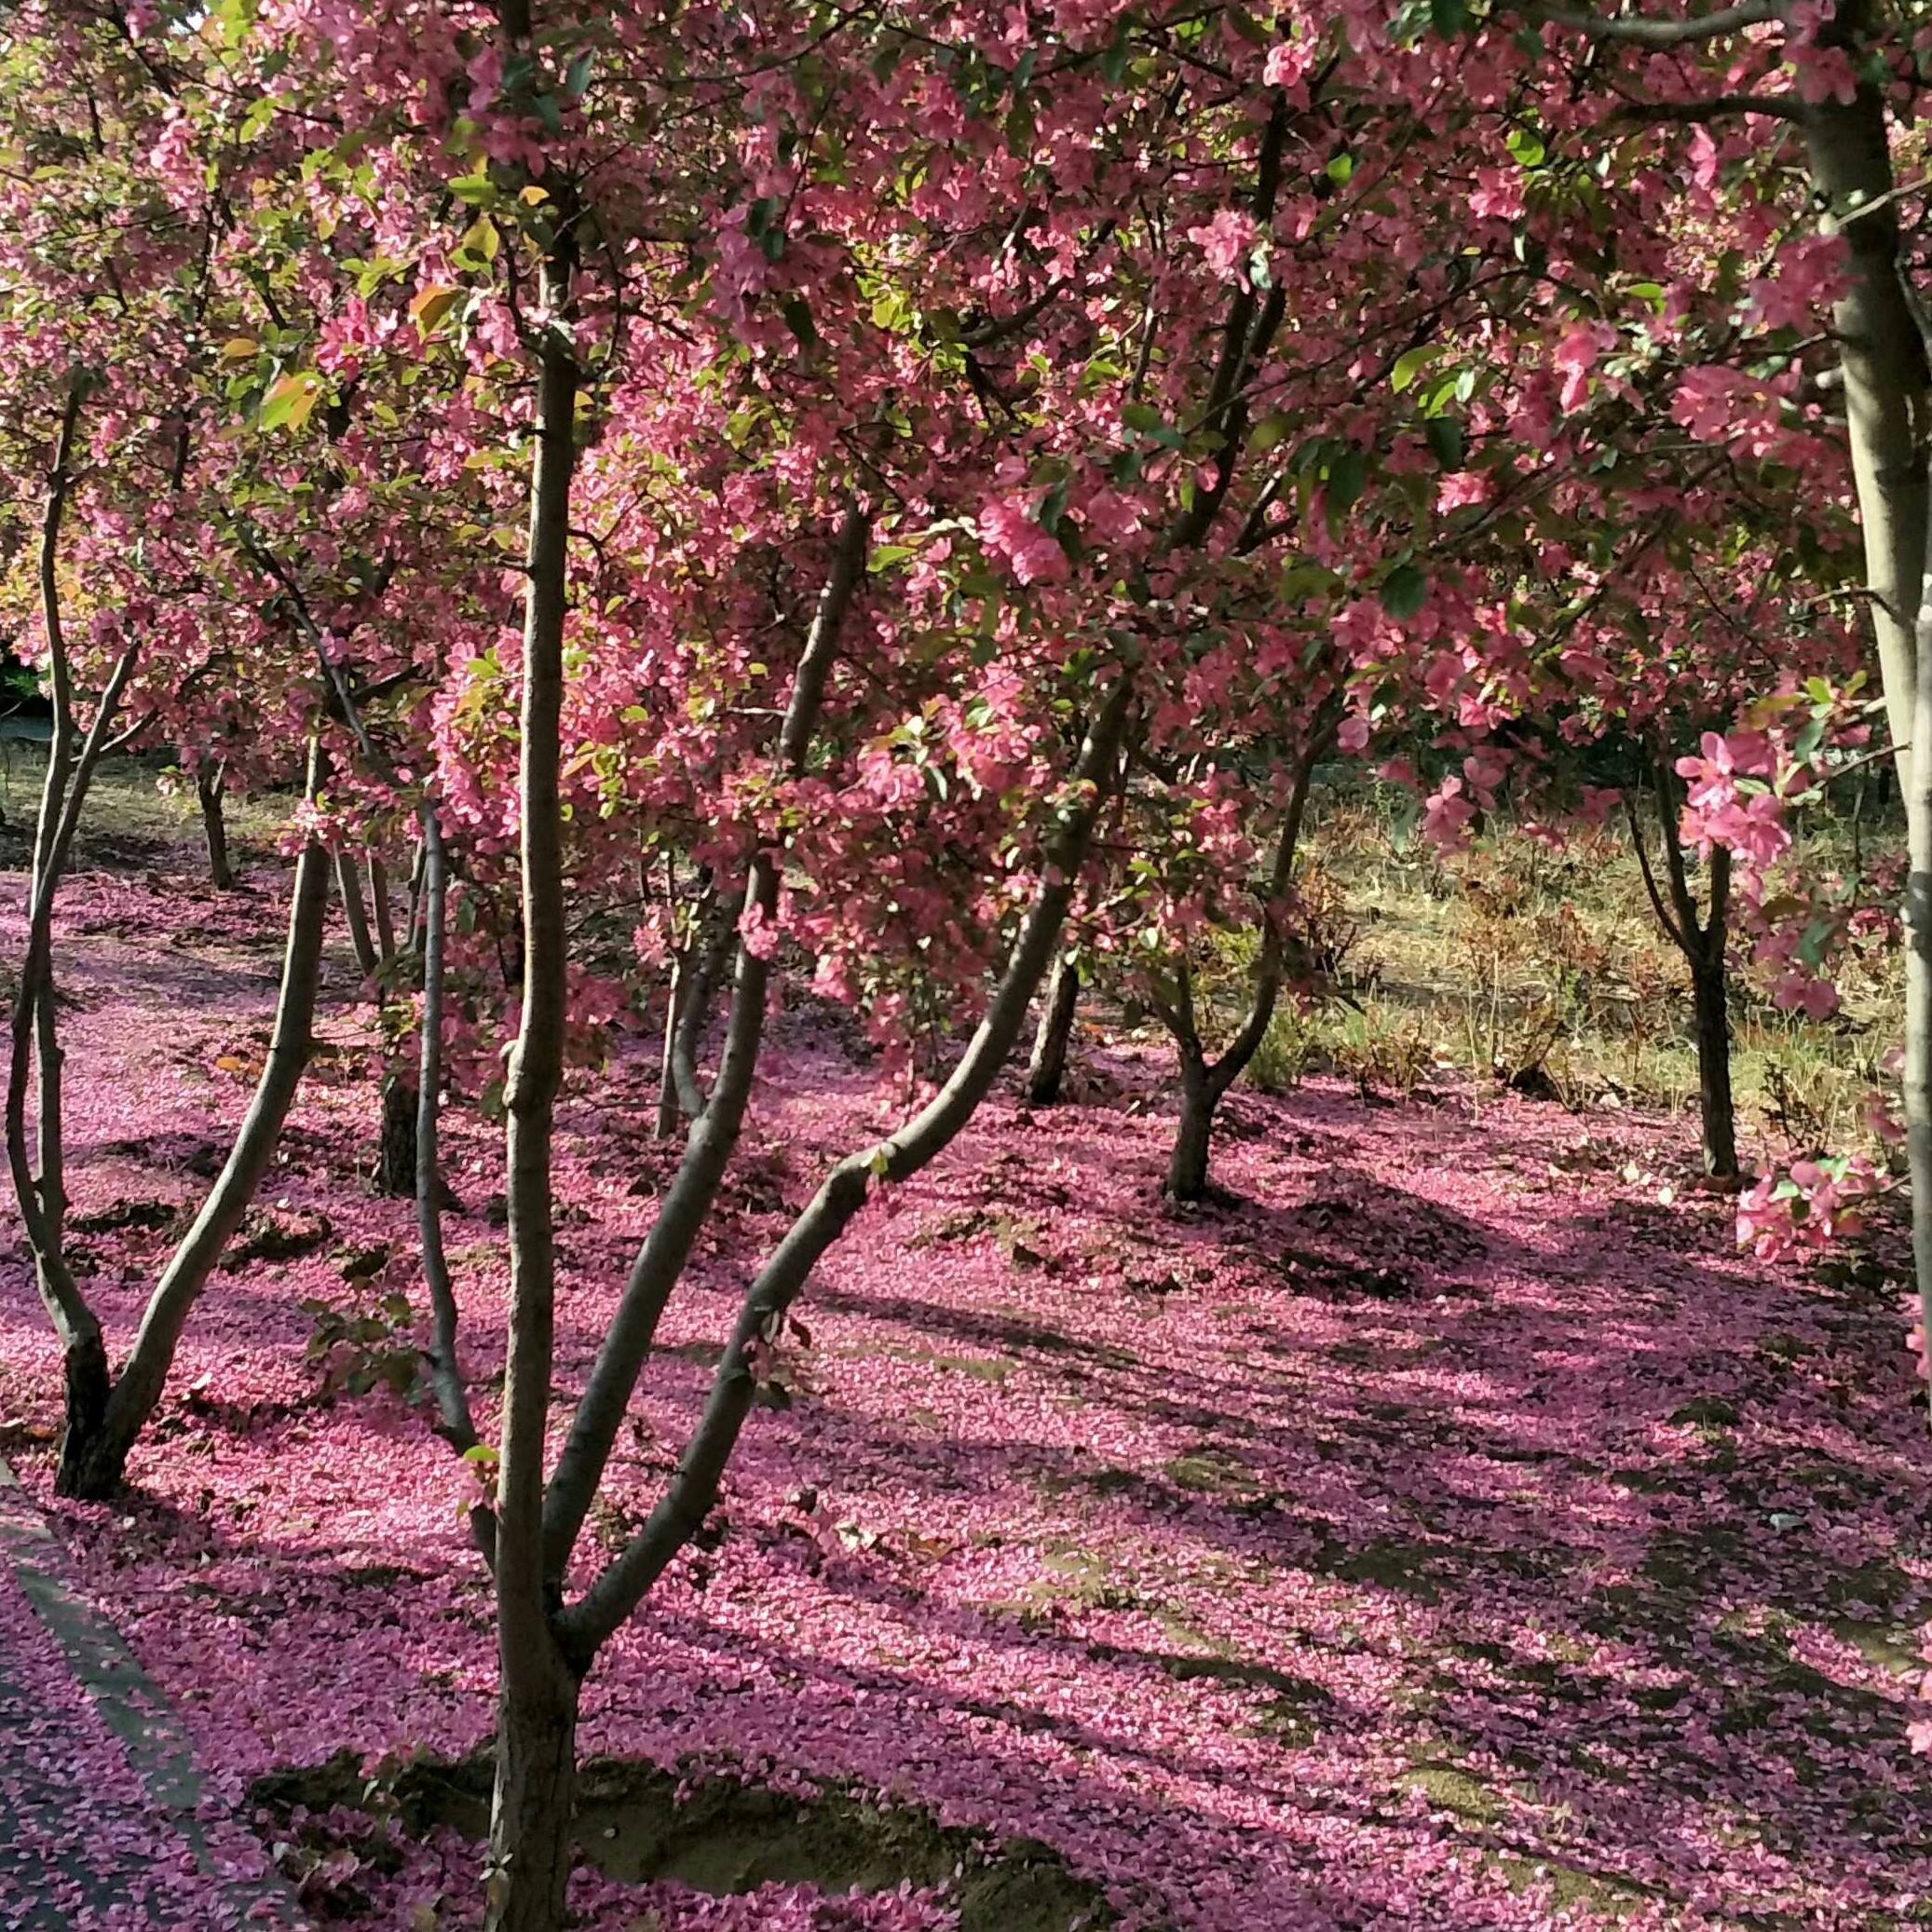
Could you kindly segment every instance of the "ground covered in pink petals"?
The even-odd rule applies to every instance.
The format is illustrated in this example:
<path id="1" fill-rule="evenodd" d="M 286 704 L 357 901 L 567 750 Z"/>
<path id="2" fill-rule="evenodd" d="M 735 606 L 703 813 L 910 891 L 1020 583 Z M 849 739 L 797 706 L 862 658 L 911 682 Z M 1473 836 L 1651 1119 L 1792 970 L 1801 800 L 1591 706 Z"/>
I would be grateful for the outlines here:
<path id="1" fill-rule="evenodd" d="M 704 1779 L 726 1771 L 798 1801 L 905 1804 L 1092 1888 L 1129 1923 L 1203 1932 L 1349 1926 L 1531 1927 L 1575 1922 L 1884 1928 L 1932 1915 L 1932 1774 L 1907 1744 L 1932 1587 L 1932 1463 L 1886 1271 L 1869 1258 L 1817 1278 L 1738 1256 L 1725 1204 L 1680 1188 L 1686 1144 L 1672 1126 L 1461 1094 L 1393 1107 L 1316 1082 L 1281 1102 L 1237 1095 L 1216 1159 L 1224 1202 L 1178 1215 L 1157 1197 L 1172 1112 L 1160 1054 L 1089 1049 L 1079 1099 L 1030 1115 L 1002 1092 L 932 1174 L 868 1211 L 815 1280 L 784 1365 L 792 1403 L 756 1415 L 714 1524 L 603 1659 L 587 1690 L 584 1748 Z M 310 1301 L 375 1321 L 392 1291 L 418 1300 L 408 1204 L 377 1199 L 364 1178 L 375 1136 L 368 1027 L 338 963 L 327 1038 L 240 1259 L 196 1314 L 169 1400 L 113 1508 L 51 1501 L 56 1362 L 18 1241 L 0 1270 L 0 1406 L 7 1451 L 53 1515 L 77 1577 L 185 1714 L 223 1791 L 350 1749 L 379 1782 L 414 1756 L 459 1759 L 487 1736 L 494 1667 L 488 1589 L 460 1516 L 476 1480 L 393 1395 L 347 1395 Z M 197 897 L 174 878 L 87 873 L 64 901 L 72 1186 L 93 1290 L 123 1341 L 210 1145 L 244 1106 L 273 994 L 275 886 L 264 871 L 247 899 Z M 886 1104 L 823 1017 L 784 1015 L 723 1211 L 669 1317 L 585 1560 L 621 1541 L 676 1455 L 750 1263 Z M 575 1082 L 561 1119 L 565 1265 L 558 1385 L 577 1388 L 672 1155 L 649 1138 L 650 1054 L 645 1041 Z M 480 1898 L 473 1844 L 342 1816 L 276 1824 L 310 1901 L 370 1926 L 464 1926 Z M 761 1893 L 715 1898 L 687 1871 L 639 1886 L 583 1876 L 585 1923 L 809 1932 L 928 1932 L 954 1915 L 927 1875 L 853 1899 L 780 1870 Z M 495 1129 L 451 1121 L 452 1247 L 487 1435 L 506 1288 Z M 3 1679 L 38 1667 L 9 1607 Z"/>

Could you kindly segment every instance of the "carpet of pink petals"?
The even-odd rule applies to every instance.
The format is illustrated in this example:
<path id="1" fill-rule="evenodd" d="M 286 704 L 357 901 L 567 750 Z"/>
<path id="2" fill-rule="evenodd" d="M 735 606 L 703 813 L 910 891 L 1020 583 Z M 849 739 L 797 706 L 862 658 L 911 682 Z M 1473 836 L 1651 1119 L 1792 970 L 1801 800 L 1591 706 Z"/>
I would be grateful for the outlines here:
<path id="1" fill-rule="evenodd" d="M 1002 1091 L 932 1172 L 868 1209 L 814 1281 L 785 1362 L 793 1406 L 756 1412 L 715 1523 L 602 1659 L 586 1691 L 583 1748 L 808 1789 L 832 1783 L 924 1808 L 946 1823 L 1047 1845 L 1136 1924 L 1202 1932 L 1331 1927 L 1537 1927 L 1620 1916 L 1625 1925 L 1892 1926 L 1932 1912 L 1932 1774 L 1908 1745 L 1919 1667 L 1911 1635 L 1932 1611 L 1932 1468 L 1892 1288 L 1829 1286 L 1737 1254 L 1727 1204 L 1683 1187 L 1686 1144 L 1676 1125 L 1458 1094 L 1393 1106 L 1319 1081 L 1279 1101 L 1237 1094 L 1216 1155 L 1225 1203 L 1177 1214 L 1157 1198 L 1171 1117 L 1160 1054 L 1088 1047 L 1074 1102 L 1029 1115 Z M 409 1211 L 363 1179 L 375 1133 L 366 1019 L 338 960 L 320 1060 L 263 1200 L 327 1215 L 334 1233 L 313 1256 L 219 1276 L 189 1329 L 170 1395 L 115 1506 L 61 1504 L 48 1495 L 56 1361 L 17 1242 L 0 1270 L 0 1416 L 23 1479 L 51 1512 L 78 1580 L 178 1705 L 222 1790 L 337 1752 L 462 1754 L 488 1735 L 494 1672 L 489 1590 L 461 1518 L 475 1478 L 399 1399 L 324 1395 L 304 1298 L 351 1301 L 334 1250 L 393 1242 L 387 1287 L 415 1295 Z M 238 1116 L 273 983 L 273 905 L 90 872 L 66 901 L 71 1177 L 78 1210 L 195 1194 L 188 1152 Z M 722 1209 L 671 1312 L 583 1562 L 621 1539 L 671 1464 L 748 1268 L 835 1155 L 877 1132 L 890 1106 L 822 1019 L 785 1013 Z M 671 1155 L 649 1136 L 650 1053 L 642 1040 L 574 1079 L 560 1119 L 561 1392 L 578 1386 Z M 921 1932 L 951 1923 L 944 1898 L 614 1887 L 583 1875 L 578 1904 L 595 1926 Z M 452 1249 L 485 1419 L 503 1356 L 504 1240 L 483 1212 L 499 1181 L 497 1131 L 460 1112 L 451 1122 Z M 390 1871 L 343 1871 L 368 1926 L 469 1925 L 478 1911 L 478 1849 L 440 1835 Z M 133 1230 L 81 1242 L 116 1340 L 129 1332 L 163 1238 Z M 8 1677 L 41 1667 L 6 1597 Z"/>

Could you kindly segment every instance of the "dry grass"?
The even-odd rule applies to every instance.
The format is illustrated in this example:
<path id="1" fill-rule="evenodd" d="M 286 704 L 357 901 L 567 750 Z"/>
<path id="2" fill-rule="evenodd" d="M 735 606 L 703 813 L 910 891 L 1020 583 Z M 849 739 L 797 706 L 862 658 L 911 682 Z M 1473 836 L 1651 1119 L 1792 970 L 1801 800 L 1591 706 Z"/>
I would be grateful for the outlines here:
<path id="1" fill-rule="evenodd" d="M 1576 1109 L 1627 1108 L 1677 1111 L 1694 1107 L 1698 1082 L 1687 974 L 1680 956 L 1656 925 L 1630 845 L 1619 829 L 1579 831 L 1560 851 L 1512 834 L 1481 838 L 1468 851 L 1443 862 L 1371 801 L 1332 802 L 1312 829 L 1303 873 L 1331 930 L 1345 906 L 1348 945 L 1316 999 L 1282 1012 L 1250 1077 L 1277 1090 L 1312 1069 L 1334 1070 L 1366 1086 L 1403 1095 L 1434 1078 L 1527 1080 Z M 1761 1160 L 1820 1147 L 1872 1150 L 1862 1112 L 1902 1024 L 1902 966 L 1896 953 L 1843 971 L 1841 1012 L 1823 1023 L 1779 1011 L 1734 968 L 1733 1071 L 1741 1134 Z M 1849 840 L 1831 824 L 1811 834 L 1793 860 L 1805 870 L 1841 869 L 1850 861 Z M 1236 942 L 1221 961 L 1231 985 L 1245 970 L 1244 946 Z"/>

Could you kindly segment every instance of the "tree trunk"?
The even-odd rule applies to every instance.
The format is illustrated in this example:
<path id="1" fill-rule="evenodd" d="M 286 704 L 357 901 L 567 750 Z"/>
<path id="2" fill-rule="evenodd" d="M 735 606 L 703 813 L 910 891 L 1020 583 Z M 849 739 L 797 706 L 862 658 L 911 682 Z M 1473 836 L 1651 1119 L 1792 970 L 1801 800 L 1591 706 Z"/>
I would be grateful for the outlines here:
<path id="1" fill-rule="evenodd" d="M 568 949 L 565 910 L 559 767 L 570 510 L 579 374 L 573 343 L 576 211 L 559 183 L 558 235 L 542 262 L 543 330 L 539 343 L 526 565 L 520 723 L 521 888 L 524 944 L 524 1000 L 507 1078 L 506 1180 L 510 1280 L 496 1525 L 496 1585 L 501 1669 L 486 1932 L 558 1932 L 569 1862 L 575 1697 L 556 1647 L 543 1563 L 544 1478 L 554 1343 L 553 1116 L 563 1071 Z M 507 0 L 502 20 L 510 47 L 527 50 L 531 28 L 524 0 Z"/>
<path id="2" fill-rule="evenodd" d="M 59 1494 L 101 1501 L 119 1488 L 128 1455 L 162 1395 L 183 1329 L 194 1305 L 252 1201 L 268 1166 L 312 1049 L 312 1025 L 328 887 L 328 853 L 311 837 L 297 861 L 279 994 L 268 1057 L 228 1159 L 195 1221 L 179 1245 L 147 1304 L 132 1347 L 92 1433 L 75 1431 L 88 1419 L 70 1415 L 57 1487 Z M 308 796 L 320 782 L 320 754 L 312 754 Z"/>
<path id="3" fill-rule="evenodd" d="M 686 994 L 697 937 L 693 933 L 692 944 L 673 958 L 660 1054 L 660 1083 L 654 1125 L 656 1136 L 662 1139 L 674 1136 L 680 1118 L 680 1109 L 674 1066 L 675 1048 L 682 1004 Z"/>
<path id="4" fill-rule="evenodd" d="M 1905 898 L 1906 963 L 1905 1051 L 1902 1087 L 1906 1116 L 1908 1167 L 1912 1206 L 1913 1252 L 1922 1333 L 1932 1337 L 1932 585 L 1920 605 L 1912 729 L 1917 742 L 1929 751 L 1910 762 L 1909 775 L 1902 774 L 1908 829 L 1909 869 Z"/>
<path id="5" fill-rule="evenodd" d="M 461 1452 L 477 1443 L 459 1354 L 459 1315 L 444 1247 L 442 1217 L 445 1190 L 439 1160 L 440 1111 L 442 1068 L 442 1041 L 444 997 L 447 863 L 436 804 L 428 800 L 421 806 L 423 904 L 422 946 L 423 993 L 417 1074 L 415 1187 L 423 1272 L 433 1320 L 429 1372 L 441 1416 L 441 1433 Z"/>
<path id="6" fill-rule="evenodd" d="M 224 814 L 224 775 L 221 764 L 203 764 L 197 772 L 197 790 L 211 884 L 219 891 L 234 890 L 236 882 L 229 852 Z"/>
<path id="7" fill-rule="evenodd" d="M 346 846 L 335 853 L 335 868 L 346 923 L 360 973 L 365 981 L 374 980 L 379 962 L 372 936 L 362 895 L 361 878 L 351 852 Z"/>
<path id="8" fill-rule="evenodd" d="M 1166 1191 L 1176 1201 L 1189 1203 L 1200 1201 L 1206 1192 L 1213 1117 L 1218 1095 L 1204 1063 L 1184 1054 L 1181 1064 L 1181 1085 L 1179 1116 L 1168 1169 Z"/>
<path id="9" fill-rule="evenodd" d="M 1074 958 L 1063 953 L 1055 962 L 1037 1030 L 1027 1078 L 1026 1097 L 1030 1105 L 1041 1107 L 1055 1104 L 1059 1099 L 1081 987 L 1079 968 Z"/>
<path id="10" fill-rule="evenodd" d="M 374 923 L 374 935 L 379 961 L 386 966 L 393 961 L 396 952 L 396 935 L 387 867 L 379 851 L 372 847 L 367 854 L 366 869 Z"/>
<path id="11" fill-rule="evenodd" d="M 1848 281 L 1833 317 L 1843 372 L 1849 449 L 1858 501 L 1872 627 L 1879 652 L 1884 696 L 1901 782 L 1911 797 L 1915 643 L 1927 538 L 1927 468 L 1922 432 L 1928 395 L 1927 352 L 1907 292 L 1885 106 L 1878 88 L 1865 79 L 1849 103 L 1833 98 L 1808 107 L 1803 122 L 1812 178 L 1848 248 Z M 1820 44 L 1844 43 L 1857 61 L 1855 41 L 1865 5 L 1850 0 L 1820 29 Z"/>
<path id="12" fill-rule="evenodd" d="M 488 1932 L 558 1932 L 563 1924 L 567 1883 L 574 1853 L 575 1743 L 580 1681 L 547 1632 L 531 1655 L 503 1639 L 493 1818 L 493 1853 L 486 1890 Z"/>
<path id="13" fill-rule="evenodd" d="M 380 1138 L 376 1169 L 376 1184 L 380 1192 L 395 1198 L 410 1198 L 415 1192 L 418 1102 L 419 1094 L 400 1065 L 386 1068 L 381 1081 Z"/>
<path id="14" fill-rule="evenodd" d="M 1715 1177 L 1733 1178 L 1739 1174 L 1731 1076 L 1731 1044 L 1727 1005 L 1727 978 L 1721 945 L 1715 962 L 1693 967 L 1694 1007 L 1699 1074 L 1703 1155 L 1706 1173 Z"/>

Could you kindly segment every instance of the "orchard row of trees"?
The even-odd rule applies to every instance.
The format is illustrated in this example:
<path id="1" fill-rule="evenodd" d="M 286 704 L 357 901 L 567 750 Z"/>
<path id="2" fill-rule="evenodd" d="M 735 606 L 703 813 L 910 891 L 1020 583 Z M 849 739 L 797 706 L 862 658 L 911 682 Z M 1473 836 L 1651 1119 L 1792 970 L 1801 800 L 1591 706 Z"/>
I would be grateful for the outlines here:
<path id="1" fill-rule="evenodd" d="M 1748 958 L 1787 1000 L 1824 1011 L 1842 905 L 1778 874 L 1792 811 L 1821 773 L 1889 754 L 1909 804 L 1911 987 L 1904 1091 L 1925 1282 L 1932 1286 L 1932 654 L 1919 640 L 1928 500 L 1912 153 L 1932 29 L 1857 0 L 1747 0 L 1698 17 L 1430 0 L 1388 7 L 976 0 L 570 8 L 404 0 L 11 0 L 0 12 L 0 558 L 55 717 L 11 1029 L 7 1153 L 41 1294 L 65 1359 L 64 1490 L 109 1493 L 164 1391 L 176 1345 L 270 1161 L 310 1050 L 328 903 L 336 896 L 388 1024 L 382 1168 L 416 1197 L 440 1432 L 496 1472 L 475 1530 L 496 1580 L 502 1663 L 490 1925 L 549 1932 L 562 1918 L 579 1685 L 712 1507 L 770 1348 L 817 1261 L 874 1193 L 929 1163 L 972 1118 L 1042 1000 L 1032 1082 L 1050 1095 L 1084 970 L 1131 989 L 1175 1037 L 1181 1099 L 1170 1188 L 1206 1187 L 1214 1115 L 1295 978 L 1296 850 L 1317 764 L 1355 766 L 1413 789 L 1440 843 L 1500 809 L 1558 837 L 1567 817 L 1625 813 L 1694 993 L 1710 1166 L 1737 1169 L 1725 1068 L 1726 963 Z M 197 789 L 219 869 L 224 791 L 289 786 L 294 877 L 274 1041 L 229 1156 L 117 1363 L 65 1254 L 57 901 L 101 758 L 129 744 L 171 746 Z M 650 1517 L 608 1562 L 579 1538 L 668 1300 L 713 1207 L 751 1099 L 773 974 L 800 966 L 895 1055 L 943 1017 L 958 1044 L 893 1134 L 852 1147 L 749 1279 L 706 1406 Z M 663 1013 L 663 1128 L 685 1147 L 553 1460 L 553 1106 L 620 1009 Z M 441 1226 L 438 1111 L 450 1095 L 503 1111 L 512 1296 L 501 1405 L 469 1389 Z M 1205 942 L 1245 929 L 1253 984 L 1231 1030 L 1202 995 Z"/>

